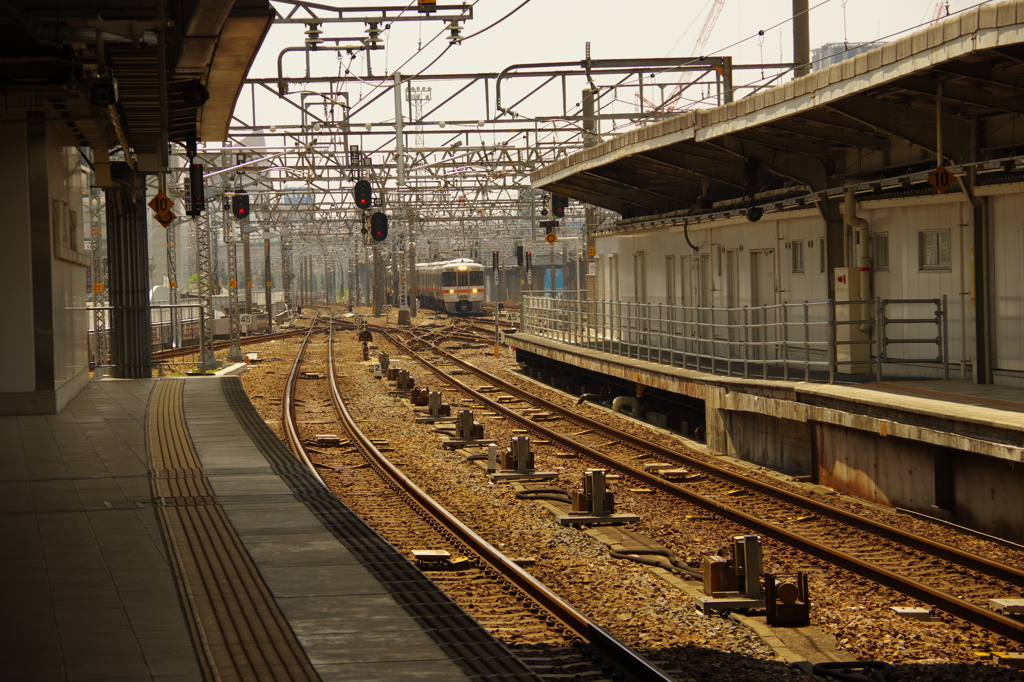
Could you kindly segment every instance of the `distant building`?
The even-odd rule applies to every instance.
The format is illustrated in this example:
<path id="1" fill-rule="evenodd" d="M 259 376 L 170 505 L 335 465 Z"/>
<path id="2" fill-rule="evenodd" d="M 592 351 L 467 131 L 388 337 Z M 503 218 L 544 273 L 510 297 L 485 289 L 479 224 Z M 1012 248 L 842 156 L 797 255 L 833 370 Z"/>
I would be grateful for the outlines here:
<path id="1" fill-rule="evenodd" d="M 869 51 L 885 44 L 884 42 L 858 43 L 847 43 L 828 43 L 812 50 L 812 70 L 816 71 Z"/>

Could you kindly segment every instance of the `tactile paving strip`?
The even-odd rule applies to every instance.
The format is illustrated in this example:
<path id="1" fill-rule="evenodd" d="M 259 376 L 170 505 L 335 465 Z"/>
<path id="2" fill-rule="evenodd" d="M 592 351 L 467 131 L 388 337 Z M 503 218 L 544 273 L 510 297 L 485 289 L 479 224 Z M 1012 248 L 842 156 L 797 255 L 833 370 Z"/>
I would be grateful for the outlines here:
<path id="1" fill-rule="evenodd" d="M 182 403 L 185 380 L 167 378 L 156 383 L 149 402 L 146 427 L 153 497 L 168 545 L 206 680 L 320 680 L 317 674 L 214 495 L 189 435 Z"/>
<path id="2" fill-rule="evenodd" d="M 383 583 L 396 600 L 470 677 L 478 682 L 500 680 L 504 682 L 538 682 L 539 678 L 398 551 L 371 528 L 343 502 L 324 488 L 308 469 L 297 463 L 297 459 L 266 424 L 253 407 L 237 377 L 220 378 L 227 401 L 253 441 L 293 492 L 352 553 L 355 557 Z"/>

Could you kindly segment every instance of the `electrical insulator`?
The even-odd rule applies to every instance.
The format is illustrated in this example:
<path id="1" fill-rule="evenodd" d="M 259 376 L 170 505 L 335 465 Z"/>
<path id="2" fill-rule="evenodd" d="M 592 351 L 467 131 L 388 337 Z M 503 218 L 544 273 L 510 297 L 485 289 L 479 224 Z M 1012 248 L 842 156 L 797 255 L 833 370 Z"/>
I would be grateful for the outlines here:
<path id="1" fill-rule="evenodd" d="M 307 25 L 307 29 L 305 32 L 305 46 L 312 51 L 318 50 L 319 45 L 323 43 L 321 36 L 322 32 L 319 23 L 312 22 Z"/>
<path id="2" fill-rule="evenodd" d="M 377 212 L 372 215 L 370 221 L 370 230 L 371 238 L 375 241 L 383 241 L 388 235 L 388 216 L 382 212 Z"/>
<path id="3" fill-rule="evenodd" d="M 250 214 L 250 208 L 249 197 L 246 191 L 242 189 L 236 189 L 231 201 L 231 209 L 232 217 L 238 220 L 243 220 L 248 218 Z"/>
<path id="4" fill-rule="evenodd" d="M 367 26 L 365 30 L 368 35 L 367 44 L 370 49 L 378 49 L 381 47 L 380 34 L 382 30 L 379 26 L 379 22 L 367 22 Z"/>
<path id="5" fill-rule="evenodd" d="M 456 44 L 462 41 L 461 32 L 461 28 L 458 20 L 454 20 L 449 23 L 448 28 L 450 33 L 447 39 L 451 44 Z"/>
<path id="6" fill-rule="evenodd" d="M 360 180 L 355 183 L 353 193 L 354 199 L 357 207 L 365 210 L 371 208 L 372 204 L 372 189 L 370 183 L 366 180 Z"/>
<path id="7" fill-rule="evenodd" d="M 556 194 L 551 194 L 551 200 L 552 212 L 555 218 L 560 218 L 564 217 L 565 209 L 568 205 L 568 198 L 564 196 Z"/>

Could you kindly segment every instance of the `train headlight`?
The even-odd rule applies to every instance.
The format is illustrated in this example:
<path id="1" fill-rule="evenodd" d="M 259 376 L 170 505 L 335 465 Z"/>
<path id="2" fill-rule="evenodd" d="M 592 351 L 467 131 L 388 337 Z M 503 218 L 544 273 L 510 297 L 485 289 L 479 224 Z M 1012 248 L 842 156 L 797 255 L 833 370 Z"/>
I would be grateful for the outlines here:
<path id="1" fill-rule="evenodd" d="M 478 293 L 478 289 L 474 288 L 471 291 L 471 293 L 475 294 Z"/>
<path id="2" fill-rule="evenodd" d="M 450 294 L 454 294 L 455 292 L 455 290 L 453 289 L 449 289 L 448 292 Z"/>

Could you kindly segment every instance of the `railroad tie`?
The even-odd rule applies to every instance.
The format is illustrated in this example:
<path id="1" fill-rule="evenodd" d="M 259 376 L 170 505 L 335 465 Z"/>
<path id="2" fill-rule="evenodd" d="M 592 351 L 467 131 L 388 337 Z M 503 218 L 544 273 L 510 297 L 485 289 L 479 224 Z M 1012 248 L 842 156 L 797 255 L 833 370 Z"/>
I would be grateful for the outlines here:
<path id="1" fill-rule="evenodd" d="M 182 401 L 185 380 L 165 379 L 156 383 L 148 407 L 146 428 L 152 492 L 196 646 L 208 680 L 320 680 L 318 676 L 214 494 L 197 455 L 186 424 Z"/>

